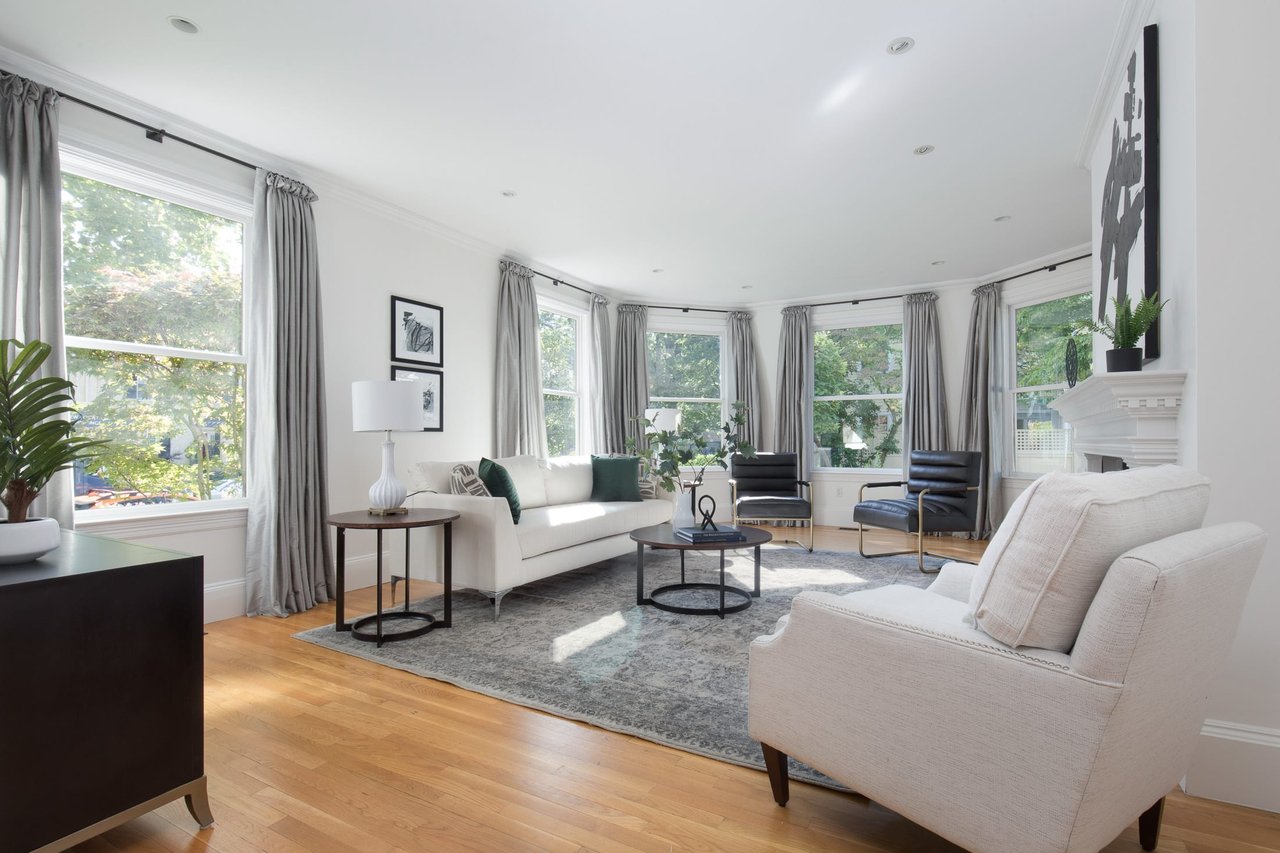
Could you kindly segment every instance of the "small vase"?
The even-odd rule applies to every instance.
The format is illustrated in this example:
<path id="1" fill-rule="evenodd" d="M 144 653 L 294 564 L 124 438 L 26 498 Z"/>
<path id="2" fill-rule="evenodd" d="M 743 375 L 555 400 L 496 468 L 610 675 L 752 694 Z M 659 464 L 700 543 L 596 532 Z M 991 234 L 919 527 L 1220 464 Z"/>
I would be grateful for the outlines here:
<path id="1" fill-rule="evenodd" d="M 1108 372 L 1126 372 L 1141 371 L 1143 360 L 1143 349 L 1139 347 L 1112 349 L 1106 351 L 1106 362 Z"/>
<path id="2" fill-rule="evenodd" d="M 0 565 L 30 562 L 57 548 L 61 542 L 59 522 L 52 518 L 33 518 L 23 522 L 12 523 L 7 521 L 0 521 Z"/>
<path id="3" fill-rule="evenodd" d="M 696 504 L 698 483 L 683 483 L 684 489 L 675 496 L 675 507 L 671 523 L 674 529 L 695 526 L 696 515 L 694 509 Z"/>

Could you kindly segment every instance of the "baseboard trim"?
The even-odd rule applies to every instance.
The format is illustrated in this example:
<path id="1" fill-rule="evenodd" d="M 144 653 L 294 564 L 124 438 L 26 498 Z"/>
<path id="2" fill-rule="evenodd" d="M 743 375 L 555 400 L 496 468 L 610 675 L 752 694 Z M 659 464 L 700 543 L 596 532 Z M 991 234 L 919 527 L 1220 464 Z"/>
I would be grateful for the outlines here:
<path id="1" fill-rule="evenodd" d="M 1212 719 L 1205 721 L 1186 776 L 1185 791 L 1194 796 L 1251 807 L 1273 812 L 1280 812 L 1280 729 Z"/>
<path id="2" fill-rule="evenodd" d="M 206 624 L 245 615 L 246 604 L 245 597 L 245 578 L 236 579 L 206 584 L 204 588 L 204 620 Z"/>

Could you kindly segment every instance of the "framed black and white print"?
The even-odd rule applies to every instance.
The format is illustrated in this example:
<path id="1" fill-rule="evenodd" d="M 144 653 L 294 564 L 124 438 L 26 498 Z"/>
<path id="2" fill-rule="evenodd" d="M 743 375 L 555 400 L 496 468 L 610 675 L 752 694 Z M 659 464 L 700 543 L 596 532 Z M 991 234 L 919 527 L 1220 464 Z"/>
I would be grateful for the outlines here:
<path id="1" fill-rule="evenodd" d="M 397 296 L 391 296 L 391 360 L 443 367 L 443 309 L 438 306 Z"/>
<path id="2" fill-rule="evenodd" d="M 391 378 L 398 381 L 412 381 L 420 383 L 422 387 L 422 403 L 423 431 L 443 431 L 443 374 L 440 370 L 391 366 Z"/>
<path id="3" fill-rule="evenodd" d="M 1158 28 L 1154 24 L 1146 26 L 1123 66 L 1119 87 L 1092 157 L 1093 198 L 1099 207 L 1095 214 L 1096 265 L 1099 320 L 1113 311 L 1112 299 L 1134 303 L 1142 296 L 1154 297 L 1160 286 L 1160 185 Z M 1144 337 L 1144 357 L 1149 360 L 1160 356 L 1159 318 Z"/>

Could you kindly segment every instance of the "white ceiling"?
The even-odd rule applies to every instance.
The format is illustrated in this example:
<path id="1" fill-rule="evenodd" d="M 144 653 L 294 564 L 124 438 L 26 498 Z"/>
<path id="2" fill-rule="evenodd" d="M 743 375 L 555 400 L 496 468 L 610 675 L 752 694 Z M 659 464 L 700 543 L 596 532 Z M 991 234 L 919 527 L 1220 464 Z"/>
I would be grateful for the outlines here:
<path id="1" fill-rule="evenodd" d="M 746 303 L 974 277 L 1087 242 L 1090 235 L 1088 174 L 1073 163 L 1123 4 L 1117 0 L 580 0 L 112 0 L 2 0 L 1 44 L 298 163 L 466 233 L 618 292 L 702 303 Z M 169 15 L 185 15 L 201 26 L 198 36 L 182 35 L 166 22 Z M 917 39 L 916 49 L 899 57 L 886 53 L 887 42 L 903 34 Z M 912 155 L 922 143 L 937 146 L 928 157 Z"/>

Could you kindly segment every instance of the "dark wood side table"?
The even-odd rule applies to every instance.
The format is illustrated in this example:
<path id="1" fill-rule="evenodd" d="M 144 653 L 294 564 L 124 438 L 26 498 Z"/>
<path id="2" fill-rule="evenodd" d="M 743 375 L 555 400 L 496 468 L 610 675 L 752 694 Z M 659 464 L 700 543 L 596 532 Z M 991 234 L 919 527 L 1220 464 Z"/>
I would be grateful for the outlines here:
<path id="1" fill-rule="evenodd" d="M 452 567 L 452 523 L 460 517 L 456 511 L 430 509 L 410 509 L 407 513 L 383 516 L 364 511 L 347 512 L 331 515 L 326 521 L 337 529 L 336 578 L 336 631 L 350 631 L 354 638 L 382 646 L 383 642 L 408 639 L 422 635 L 438 627 L 451 627 Z M 410 610 L 410 533 L 412 529 L 443 525 L 443 572 L 444 594 L 443 617 L 438 619 L 435 615 Z M 376 613 L 347 624 L 345 616 L 345 534 L 347 529 L 376 530 L 377 606 Z M 403 609 L 383 613 L 383 531 L 403 529 L 405 533 L 405 601 Z M 417 627 L 389 633 L 384 631 L 383 622 L 390 620 L 407 620 L 424 623 Z M 370 623 L 376 627 L 372 633 L 364 630 Z"/>
<path id="2" fill-rule="evenodd" d="M 203 558 L 64 530 L 61 547 L 34 561 L 0 567 L 0 825 L 0 853 L 63 850 L 181 797 L 201 828 L 212 823 L 204 771 L 203 656 Z"/>
<path id="3" fill-rule="evenodd" d="M 751 606 L 751 598 L 760 596 L 761 546 L 772 540 L 772 535 L 767 531 L 745 526 L 740 529 L 746 538 L 738 541 L 693 543 L 676 536 L 671 524 L 665 523 L 631 531 L 630 538 L 637 543 L 637 605 L 649 605 L 672 613 L 698 615 L 718 615 L 722 620 L 726 613 L 740 612 Z M 646 597 L 644 587 L 644 549 L 646 545 L 654 549 L 679 551 L 681 563 L 681 583 L 658 587 Z M 726 584 L 725 569 L 725 551 L 754 548 L 754 589 L 750 591 Z M 685 582 L 685 551 L 718 551 L 720 555 L 719 564 L 719 584 Z M 664 593 L 686 590 L 710 590 L 719 592 L 719 607 L 691 607 L 669 604 L 660 601 L 656 598 Z M 738 603 L 725 607 L 726 593 L 739 599 Z"/>

